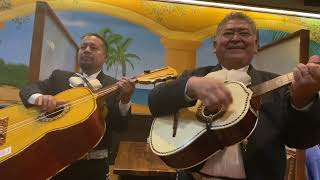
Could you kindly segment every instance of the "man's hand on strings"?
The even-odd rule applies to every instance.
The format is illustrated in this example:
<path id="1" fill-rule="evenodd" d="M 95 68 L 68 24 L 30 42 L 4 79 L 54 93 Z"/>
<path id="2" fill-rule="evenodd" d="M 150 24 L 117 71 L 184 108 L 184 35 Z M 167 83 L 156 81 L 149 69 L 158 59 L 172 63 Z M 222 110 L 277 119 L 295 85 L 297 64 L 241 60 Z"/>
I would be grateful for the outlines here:
<path id="1" fill-rule="evenodd" d="M 196 78 L 195 76 L 190 78 L 187 85 L 187 89 L 186 94 L 190 97 L 199 99 L 207 109 L 211 112 L 215 112 L 221 109 L 221 108 L 225 108 L 225 109 L 231 104 L 233 100 L 230 91 L 225 87 L 224 83 L 220 81 L 213 78 L 197 77 Z"/>
<path id="2" fill-rule="evenodd" d="M 35 105 L 39 106 L 44 111 L 49 113 L 54 111 L 57 107 L 65 103 L 66 102 L 61 101 L 57 101 L 52 95 L 42 95 L 38 97 L 35 101 Z"/>
<path id="3" fill-rule="evenodd" d="M 315 63 L 320 63 L 320 57 L 316 55 L 311 57 L 310 58 L 307 64 L 305 64 L 299 63 L 293 72 L 294 77 L 294 81 L 292 82 L 291 89 L 291 100 L 292 102 L 295 106 L 300 108 L 305 106 L 309 104 L 320 90 L 320 65 Z"/>
<path id="4" fill-rule="evenodd" d="M 134 91 L 135 85 L 135 83 L 134 82 L 129 80 L 125 78 L 122 78 L 121 80 L 117 82 L 118 87 L 119 85 L 120 91 L 120 97 L 121 103 L 125 104 L 129 103 L 129 102 Z"/>

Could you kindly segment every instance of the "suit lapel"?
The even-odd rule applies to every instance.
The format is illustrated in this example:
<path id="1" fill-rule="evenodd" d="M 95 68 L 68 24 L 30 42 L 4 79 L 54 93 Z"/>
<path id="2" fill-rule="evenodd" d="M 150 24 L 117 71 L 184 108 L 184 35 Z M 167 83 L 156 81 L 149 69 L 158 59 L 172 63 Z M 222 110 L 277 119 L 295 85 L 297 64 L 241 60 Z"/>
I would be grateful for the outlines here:
<path id="1" fill-rule="evenodd" d="M 214 65 L 210 71 L 211 72 L 213 72 L 218 71 L 222 69 L 222 66 L 219 64 L 218 63 L 215 67 Z"/>
<path id="2" fill-rule="evenodd" d="M 55 94 L 59 93 L 60 92 L 71 88 L 69 81 L 69 78 L 75 73 L 65 71 L 61 71 L 61 73 L 57 75 L 59 77 L 55 78 L 57 80 L 54 82 L 54 86 L 56 86 L 56 90 Z"/>
<path id="3" fill-rule="evenodd" d="M 253 86 L 259 84 L 263 81 L 262 78 L 261 74 L 251 65 L 249 65 L 248 74 L 251 78 L 251 86 Z"/>
<path id="4" fill-rule="evenodd" d="M 106 75 L 101 71 L 98 75 L 97 78 L 100 82 L 102 84 L 102 88 L 103 87 L 114 84 L 116 81 L 112 78 Z"/>

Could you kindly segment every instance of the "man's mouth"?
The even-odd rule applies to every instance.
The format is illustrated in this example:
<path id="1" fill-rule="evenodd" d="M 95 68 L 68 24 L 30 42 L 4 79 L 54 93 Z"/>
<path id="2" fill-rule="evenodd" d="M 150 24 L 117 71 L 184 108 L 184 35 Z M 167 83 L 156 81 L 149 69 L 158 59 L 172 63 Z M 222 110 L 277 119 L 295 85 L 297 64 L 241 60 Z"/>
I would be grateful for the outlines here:
<path id="1" fill-rule="evenodd" d="M 233 49 L 241 49 L 241 50 L 246 48 L 244 47 L 240 47 L 236 46 L 234 47 L 229 47 L 227 48 L 232 50 Z"/>
<path id="2" fill-rule="evenodd" d="M 92 61 L 93 59 L 93 57 L 92 56 L 84 55 L 85 56 L 81 56 L 81 60 L 86 61 Z"/>

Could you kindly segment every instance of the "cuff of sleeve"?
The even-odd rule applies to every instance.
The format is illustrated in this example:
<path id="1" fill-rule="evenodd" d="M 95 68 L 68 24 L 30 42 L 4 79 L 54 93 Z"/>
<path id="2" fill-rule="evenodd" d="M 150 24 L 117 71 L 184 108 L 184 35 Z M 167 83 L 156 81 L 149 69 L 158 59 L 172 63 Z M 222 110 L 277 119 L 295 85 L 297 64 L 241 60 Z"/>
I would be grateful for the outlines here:
<path id="1" fill-rule="evenodd" d="M 186 84 L 185 86 L 184 95 L 185 99 L 187 102 L 191 102 L 196 100 L 196 98 L 192 98 L 190 97 L 186 94 L 188 85 L 190 79 L 189 79 Z"/>
<path id="2" fill-rule="evenodd" d="M 301 108 L 296 107 L 291 101 L 291 104 L 292 108 L 298 111 L 306 112 L 310 110 L 311 106 L 313 105 L 313 101 L 311 102 L 305 106 Z"/>
<path id="3" fill-rule="evenodd" d="M 296 107 L 291 101 L 291 104 L 292 108 L 293 108 L 298 111 L 306 112 L 310 110 L 311 107 L 314 103 L 314 101 L 311 101 L 310 103 L 305 106 L 301 108 Z M 319 99 L 320 99 L 320 93 L 319 91 L 319 96 L 316 97 Z"/>
<path id="4" fill-rule="evenodd" d="M 40 96 L 42 96 L 42 94 L 38 93 L 36 93 L 32 95 L 28 98 L 27 102 L 28 100 L 28 103 L 33 104 L 35 104 L 36 99 Z"/>
<path id="5" fill-rule="evenodd" d="M 129 110 L 131 105 L 131 101 L 128 102 L 130 103 L 124 104 L 122 103 L 120 99 L 119 104 L 119 110 L 122 116 L 126 116 Z"/>

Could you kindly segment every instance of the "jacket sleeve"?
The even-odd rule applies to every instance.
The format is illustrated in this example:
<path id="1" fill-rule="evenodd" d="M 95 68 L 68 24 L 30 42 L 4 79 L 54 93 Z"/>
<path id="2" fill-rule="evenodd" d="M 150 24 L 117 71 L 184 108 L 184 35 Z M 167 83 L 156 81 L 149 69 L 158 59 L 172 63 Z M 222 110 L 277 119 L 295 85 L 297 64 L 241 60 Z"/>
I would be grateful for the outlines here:
<path id="1" fill-rule="evenodd" d="M 126 129 L 127 129 L 128 122 L 132 115 L 131 114 L 131 107 L 125 116 L 121 115 L 121 113 L 119 107 L 119 101 L 120 101 L 119 97 L 119 93 L 117 93 L 112 96 L 108 97 L 106 101 L 106 104 L 108 111 L 106 118 L 107 123 L 108 121 L 109 128 L 112 128 L 112 130 L 115 130 L 120 132 Z"/>
<path id="2" fill-rule="evenodd" d="M 286 144 L 290 147 L 301 149 L 305 149 L 320 143 L 320 115 L 319 111 L 320 107 L 320 103 L 319 96 L 315 97 L 313 104 L 308 111 L 298 111 L 292 107 L 289 98 L 289 93 L 285 96 L 287 96 L 287 110 L 286 121 L 285 140 Z"/>
<path id="3" fill-rule="evenodd" d="M 53 71 L 49 78 L 42 81 L 38 81 L 34 83 L 32 83 L 24 87 L 20 90 L 19 95 L 23 103 L 26 107 L 29 107 L 33 105 L 27 102 L 30 96 L 36 93 L 39 93 L 47 95 L 53 95 L 50 93 L 53 88 L 53 82 L 58 70 L 54 70 L 56 71 Z"/>
<path id="4" fill-rule="evenodd" d="M 150 110 L 153 116 L 157 117 L 158 116 L 172 114 L 176 112 L 181 108 L 190 106 L 195 105 L 196 101 L 188 102 L 186 101 L 185 96 L 185 89 L 188 79 L 195 73 L 192 71 L 185 71 L 178 79 L 159 84 L 153 89 L 151 91 L 148 97 L 148 102 Z"/>

